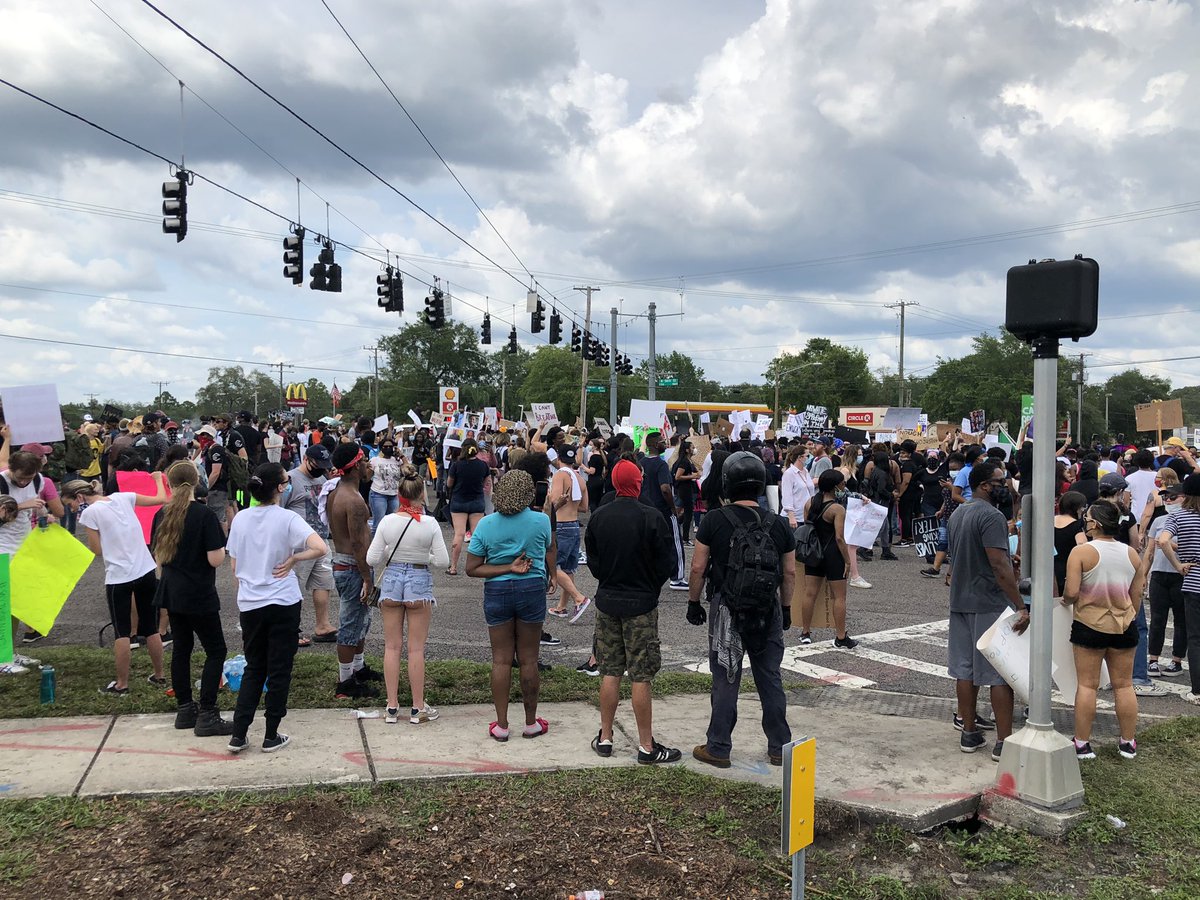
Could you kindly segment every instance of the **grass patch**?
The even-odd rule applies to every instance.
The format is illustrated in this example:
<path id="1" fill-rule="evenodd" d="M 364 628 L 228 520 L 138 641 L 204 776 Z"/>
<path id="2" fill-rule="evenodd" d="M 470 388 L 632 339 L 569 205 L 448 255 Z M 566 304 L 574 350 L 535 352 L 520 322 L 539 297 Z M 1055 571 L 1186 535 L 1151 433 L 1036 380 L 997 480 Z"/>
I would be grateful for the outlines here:
<path id="1" fill-rule="evenodd" d="M 22 676 L 6 676 L 0 680 L 0 718 L 107 714 L 117 711 L 125 713 L 158 713 L 174 711 L 177 703 L 162 690 L 146 683 L 152 668 L 145 650 L 134 651 L 130 677 L 130 695 L 124 698 L 104 697 L 97 692 L 113 678 L 113 656 L 111 650 L 81 647 L 46 647 L 37 649 L 37 658 L 56 669 L 57 703 L 49 705 L 40 704 L 40 681 L 36 669 Z M 426 690 L 428 702 L 436 707 L 491 702 L 490 664 L 458 660 L 426 662 Z M 382 700 L 364 704 L 332 699 L 337 672 L 335 659 L 329 655 L 300 652 L 295 659 L 289 702 L 291 708 L 350 708 L 382 704 Z M 598 702 L 599 680 L 577 672 L 570 666 L 556 666 L 541 675 L 541 702 L 584 701 Z M 655 696 L 709 693 L 712 676 L 683 672 L 663 672 L 653 682 Z M 221 709 L 232 710 L 237 696 L 223 688 L 218 698 Z M 401 668 L 399 690 L 401 701 L 409 694 L 406 667 Z M 202 655 L 193 658 L 193 681 L 199 677 Z M 518 680 L 514 669 L 512 700 L 520 698 Z M 369 657 L 370 666 L 382 671 L 382 660 Z M 622 682 L 622 698 L 630 696 L 628 680 Z M 170 674 L 170 653 L 165 660 L 166 674 Z"/>

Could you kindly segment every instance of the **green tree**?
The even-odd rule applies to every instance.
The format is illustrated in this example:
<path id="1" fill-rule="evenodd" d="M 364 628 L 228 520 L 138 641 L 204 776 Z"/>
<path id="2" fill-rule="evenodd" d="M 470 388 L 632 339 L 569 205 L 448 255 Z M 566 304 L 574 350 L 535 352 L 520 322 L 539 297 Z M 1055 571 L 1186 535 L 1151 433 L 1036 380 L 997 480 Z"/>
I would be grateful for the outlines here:
<path id="1" fill-rule="evenodd" d="M 207 383 L 197 391 L 195 410 L 203 414 L 234 413 L 243 410 L 251 411 L 275 409 L 280 405 L 278 383 L 265 373 L 258 370 L 245 371 L 241 366 L 210 367 Z"/>
<path id="2" fill-rule="evenodd" d="M 579 415 L 581 382 L 581 358 L 565 347 L 541 346 L 531 355 L 525 376 L 518 390 L 519 401 L 527 411 L 533 403 L 554 402 L 560 421 L 573 423 Z M 607 416 L 607 395 L 594 394 L 588 396 L 589 415 Z M 603 382 L 607 382 L 608 370 L 589 367 L 589 382 L 599 383 L 603 372 Z M 595 411 L 601 409 L 601 400 L 603 405 L 603 412 Z"/>
<path id="3" fill-rule="evenodd" d="M 778 379 L 781 409 L 802 408 L 808 404 L 825 406 L 832 416 L 843 405 L 863 405 L 877 390 L 877 384 L 869 369 L 867 357 L 863 350 L 835 343 L 825 338 L 811 338 L 800 353 L 784 353 L 774 358 L 763 375 L 770 398 L 764 402 L 774 404 L 774 390 Z"/>
<path id="4" fill-rule="evenodd" d="M 1114 434 L 1124 434 L 1128 440 L 1136 435 L 1135 405 L 1168 398 L 1171 392 L 1171 387 L 1168 379 L 1156 376 L 1148 376 L 1135 369 L 1130 369 L 1110 377 L 1104 384 L 1104 391 L 1109 394 L 1110 429 Z"/>
<path id="5" fill-rule="evenodd" d="M 489 386 L 491 371 L 487 357 L 479 347 L 477 330 L 461 322 L 454 322 L 441 329 L 432 329 L 421 323 L 408 324 L 399 333 L 381 338 L 381 350 L 386 363 L 381 369 L 380 411 L 387 411 L 398 420 L 411 408 L 427 413 L 434 409 L 438 398 L 437 392 L 439 385 L 458 385 L 463 392 L 464 402 L 475 408 L 484 405 L 478 401 L 484 397 L 498 396 L 498 383 Z"/>
<path id="6" fill-rule="evenodd" d="M 1189 424 L 1200 423 L 1200 385 L 1192 385 L 1171 390 L 1170 398 L 1182 400 L 1185 423 Z"/>

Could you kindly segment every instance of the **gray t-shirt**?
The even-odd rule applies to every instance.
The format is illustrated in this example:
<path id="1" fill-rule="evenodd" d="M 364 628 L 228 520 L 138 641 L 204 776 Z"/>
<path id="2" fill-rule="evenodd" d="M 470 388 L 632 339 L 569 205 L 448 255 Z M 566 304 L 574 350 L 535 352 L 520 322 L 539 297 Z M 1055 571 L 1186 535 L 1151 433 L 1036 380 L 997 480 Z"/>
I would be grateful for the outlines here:
<path id="1" fill-rule="evenodd" d="M 327 477 L 319 475 L 314 478 L 304 473 L 303 469 L 298 467 L 288 472 L 291 482 L 291 493 L 286 508 L 302 517 L 309 526 L 323 539 L 329 536 L 328 528 L 321 520 L 318 513 L 318 497 Z"/>
<path id="2" fill-rule="evenodd" d="M 998 584 L 987 554 L 987 548 L 1002 549 L 1006 559 L 1010 560 L 1007 522 L 1001 512 L 983 499 L 965 502 L 951 515 L 948 526 L 949 550 L 952 561 L 950 608 L 951 612 L 970 613 L 992 613 L 999 612 L 1012 605 Z"/>
<path id="3" fill-rule="evenodd" d="M 814 481 L 824 472 L 832 469 L 832 460 L 827 456 L 814 459 L 810 472 L 810 474 Z"/>

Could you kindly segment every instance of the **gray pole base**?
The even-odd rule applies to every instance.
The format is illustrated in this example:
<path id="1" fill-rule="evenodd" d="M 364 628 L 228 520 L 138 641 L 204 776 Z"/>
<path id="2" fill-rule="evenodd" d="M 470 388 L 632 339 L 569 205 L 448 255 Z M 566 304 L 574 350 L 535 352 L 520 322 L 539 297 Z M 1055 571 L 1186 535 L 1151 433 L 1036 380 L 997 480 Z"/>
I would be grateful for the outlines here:
<path id="1" fill-rule="evenodd" d="M 1071 741 L 1054 730 L 1053 726 L 1028 724 L 1005 741 L 998 769 L 996 790 L 1000 793 L 1046 809 L 1058 810 L 1082 807 L 1084 794 L 1076 752 Z"/>

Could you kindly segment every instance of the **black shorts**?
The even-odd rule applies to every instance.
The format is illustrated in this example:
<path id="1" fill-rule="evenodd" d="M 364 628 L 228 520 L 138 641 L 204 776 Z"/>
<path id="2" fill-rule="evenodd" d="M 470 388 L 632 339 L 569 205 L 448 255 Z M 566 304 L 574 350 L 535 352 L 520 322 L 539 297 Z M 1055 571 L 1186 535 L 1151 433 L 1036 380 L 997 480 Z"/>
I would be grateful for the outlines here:
<path id="1" fill-rule="evenodd" d="M 828 581 L 841 581 L 846 579 L 846 563 L 835 540 L 831 540 L 825 550 L 824 558 L 820 566 L 812 566 L 805 564 L 804 569 L 806 575 L 810 577 L 823 578 Z"/>
<path id="2" fill-rule="evenodd" d="M 158 617 L 154 603 L 157 586 L 156 572 L 152 570 L 135 581 L 124 583 L 106 585 L 106 593 L 115 639 L 127 638 L 131 637 L 131 604 L 136 603 L 140 630 L 146 635 L 158 632 Z"/>
<path id="3" fill-rule="evenodd" d="M 1138 643 L 1138 632 L 1136 622 L 1132 623 L 1125 632 L 1118 634 L 1105 633 L 1093 629 L 1081 622 L 1074 621 L 1071 628 L 1070 642 L 1074 645 L 1090 649 L 1101 650 L 1113 649 L 1120 650 L 1136 649 Z"/>

